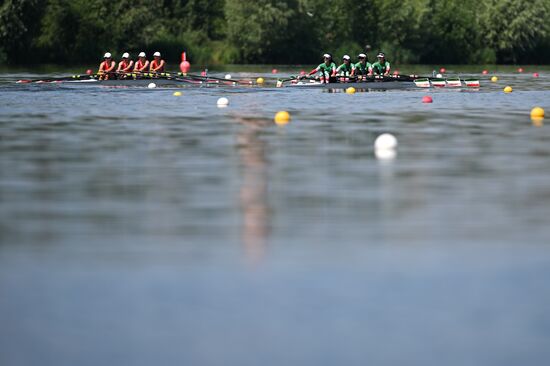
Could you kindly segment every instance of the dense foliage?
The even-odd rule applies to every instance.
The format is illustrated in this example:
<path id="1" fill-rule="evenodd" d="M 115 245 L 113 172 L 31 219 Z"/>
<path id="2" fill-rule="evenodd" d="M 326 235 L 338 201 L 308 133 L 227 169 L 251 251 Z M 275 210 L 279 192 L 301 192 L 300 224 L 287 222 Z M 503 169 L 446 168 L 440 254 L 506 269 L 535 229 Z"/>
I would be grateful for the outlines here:
<path id="1" fill-rule="evenodd" d="M 115 53 L 161 50 L 169 60 L 177 60 L 182 49 L 187 50 L 195 64 L 246 63 L 315 63 L 322 52 L 332 52 L 336 55 L 364 51 L 367 44 L 375 51 L 384 50 L 392 61 L 412 63 L 550 63 L 550 0 L 331 0 L 288 0 L 284 1 L 266 0 L 247 1 L 240 0 L 4 0 L 0 4 L 0 63 L 74 63 L 96 61 L 106 50 Z"/>

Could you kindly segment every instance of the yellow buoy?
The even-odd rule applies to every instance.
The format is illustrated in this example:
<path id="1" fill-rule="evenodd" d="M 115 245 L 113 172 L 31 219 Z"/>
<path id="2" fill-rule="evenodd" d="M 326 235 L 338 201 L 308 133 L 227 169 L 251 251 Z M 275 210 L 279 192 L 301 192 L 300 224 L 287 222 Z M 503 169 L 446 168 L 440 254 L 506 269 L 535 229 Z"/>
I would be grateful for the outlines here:
<path id="1" fill-rule="evenodd" d="M 536 107 L 531 110 L 531 118 L 544 118 L 544 116 L 545 112 L 543 108 L 539 107 Z"/>
<path id="2" fill-rule="evenodd" d="M 507 86 L 502 90 L 506 93 L 511 93 L 513 91 L 512 87 L 508 86 Z"/>
<path id="3" fill-rule="evenodd" d="M 274 118 L 275 123 L 280 126 L 288 124 L 290 121 L 290 114 L 286 111 L 280 111 L 278 112 L 277 112 Z"/>
<path id="4" fill-rule="evenodd" d="M 498 77 L 497 76 L 493 76 L 491 79 L 492 82 L 497 82 L 498 81 Z"/>
<path id="5" fill-rule="evenodd" d="M 258 84 L 262 84 L 264 83 L 264 79 L 261 77 L 260 77 L 256 79 L 256 83 Z"/>
<path id="6" fill-rule="evenodd" d="M 178 91 L 177 91 L 173 93 L 173 96 L 181 96 L 182 94 L 182 92 Z"/>
<path id="7" fill-rule="evenodd" d="M 346 93 L 349 94 L 354 94 L 356 91 L 357 90 L 353 87 L 349 87 L 346 89 Z"/>

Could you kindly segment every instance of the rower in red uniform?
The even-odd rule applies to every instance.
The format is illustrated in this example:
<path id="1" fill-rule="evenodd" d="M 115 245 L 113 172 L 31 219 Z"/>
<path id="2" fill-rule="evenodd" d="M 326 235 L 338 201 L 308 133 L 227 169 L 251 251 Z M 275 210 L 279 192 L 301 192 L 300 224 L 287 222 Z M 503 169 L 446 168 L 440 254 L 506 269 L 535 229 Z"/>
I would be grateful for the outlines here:
<path id="1" fill-rule="evenodd" d="M 134 68 L 134 72 L 146 73 L 149 69 L 149 62 L 146 58 L 146 56 L 145 52 L 140 52 L 138 56 L 138 60 L 135 64 Z"/>
<path id="2" fill-rule="evenodd" d="M 150 68 L 150 72 L 160 73 L 164 72 L 165 65 L 165 61 L 161 59 L 161 55 L 158 51 L 154 53 L 154 59 L 151 63 Z"/>
<path id="3" fill-rule="evenodd" d="M 104 61 L 100 64 L 98 72 L 99 78 L 101 80 L 106 80 L 115 78 L 114 69 L 115 71 L 116 64 L 114 60 L 112 60 L 112 56 L 111 53 L 107 52 L 104 56 Z"/>
<path id="4" fill-rule="evenodd" d="M 134 68 L 134 61 L 129 59 L 129 53 L 125 52 L 122 56 L 122 60 L 119 62 L 117 70 L 116 70 L 119 77 L 119 78 L 123 78 L 127 75 L 124 75 L 124 74 L 132 72 L 133 66 Z"/>

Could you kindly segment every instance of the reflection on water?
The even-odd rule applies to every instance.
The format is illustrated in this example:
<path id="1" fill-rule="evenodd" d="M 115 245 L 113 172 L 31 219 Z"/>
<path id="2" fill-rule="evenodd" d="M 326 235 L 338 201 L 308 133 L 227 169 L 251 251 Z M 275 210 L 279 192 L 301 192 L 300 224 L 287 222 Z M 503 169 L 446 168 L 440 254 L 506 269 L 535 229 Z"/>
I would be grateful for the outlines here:
<path id="1" fill-rule="evenodd" d="M 270 210 L 268 202 L 268 160 L 266 156 L 266 144 L 260 137 L 261 130 L 273 124 L 269 121 L 258 118 L 244 118 L 234 114 L 235 120 L 244 126 L 237 135 L 237 142 L 242 173 L 242 180 L 239 197 L 242 214 L 242 238 L 247 257 L 253 264 L 261 261 L 265 254 L 270 227 Z"/>

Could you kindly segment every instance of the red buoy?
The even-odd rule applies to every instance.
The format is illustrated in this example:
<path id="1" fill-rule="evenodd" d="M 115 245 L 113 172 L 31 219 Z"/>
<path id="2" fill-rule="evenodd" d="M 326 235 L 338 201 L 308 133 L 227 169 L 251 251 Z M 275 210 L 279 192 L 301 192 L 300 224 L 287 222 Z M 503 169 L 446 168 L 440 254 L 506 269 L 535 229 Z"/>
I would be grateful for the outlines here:
<path id="1" fill-rule="evenodd" d="M 520 73 L 523 73 L 524 71 L 524 69 L 520 67 L 521 68 L 519 68 L 516 70 Z"/>
<path id="2" fill-rule="evenodd" d="M 398 76 L 399 74 L 399 70 L 395 70 L 393 73 L 394 76 Z"/>
<path id="3" fill-rule="evenodd" d="M 186 51 L 182 52 L 181 58 L 182 60 L 180 64 L 180 69 L 182 73 L 187 73 L 190 69 L 191 65 L 190 64 L 186 59 Z"/>
<path id="4" fill-rule="evenodd" d="M 93 72 L 91 69 L 87 69 L 86 72 L 87 75 L 91 75 Z"/>
<path id="5" fill-rule="evenodd" d="M 302 76 L 307 74 L 306 73 L 304 70 L 301 70 L 300 72 L 300 76 L 301 74 Z"/>
<path id="6" fill-rule="evenodd" d="M 487 75 L 489 73 L 488 70 L 483 70 L 482 73 L 483 75 Z"/>
<path id="7" fill-rule="evenodd" d="M 204 71 L 201 71 L 201 75 L 202 77 L 206 77 L 207 75 L 207 74 L 206 70 L 202 70 Z"/>
<path id="8" fill-rule="evenodd" d="M 277 74 L 278 72 L 279 71 L 275 68 L 273 69 L 272 70 L 272 74 Z"/>
<path id="9" fill-rule="evenodd" d="M 539 73 L 535 72 L 534 74 L 533 72 L 533 77 L 538 78 L 539 77 Z"/>
<path id="10" fill-rule="evenodd" d="M 428 96 L 423 96 L 422 99 L 422 103 L 432 103 L 433 101 L 432 97 Z"/>
<path id="11" fill-rule="evenodd" d="M 441 69 L 440 67 L 440 73 L 442 74 L 446 72 L 446 70 L 443 66 Z"/>

